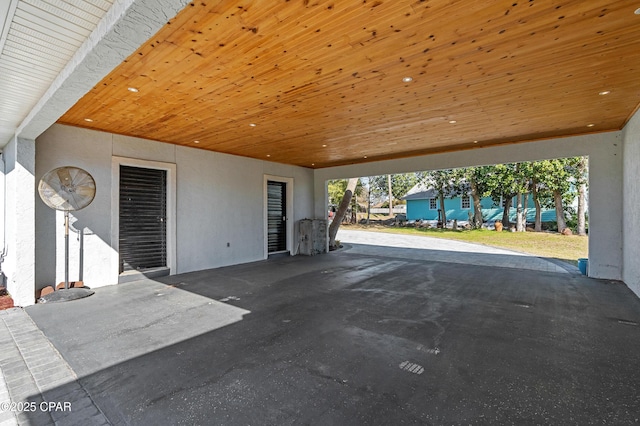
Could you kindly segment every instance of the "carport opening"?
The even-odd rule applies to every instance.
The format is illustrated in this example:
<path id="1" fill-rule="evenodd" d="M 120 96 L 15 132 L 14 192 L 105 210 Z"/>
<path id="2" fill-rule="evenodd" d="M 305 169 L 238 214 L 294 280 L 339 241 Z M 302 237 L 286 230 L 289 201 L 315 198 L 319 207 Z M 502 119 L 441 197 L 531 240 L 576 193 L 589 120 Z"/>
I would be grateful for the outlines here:
<path id="1" fill-rule="evenodd" d="M 328 182 L 328 199 L 327 214 L 329 221 L 340 220 L 341 229 L 395 232 L 454 239 L 506 248 L 564 261 L 579 267 L 585 275 L 588 260 L 588 156 L 534 161 L 384 175 L 359 177 L 354 195 L 344 215 L 340 218 L 339 209 L 348 180 L 332 180 Z"/>

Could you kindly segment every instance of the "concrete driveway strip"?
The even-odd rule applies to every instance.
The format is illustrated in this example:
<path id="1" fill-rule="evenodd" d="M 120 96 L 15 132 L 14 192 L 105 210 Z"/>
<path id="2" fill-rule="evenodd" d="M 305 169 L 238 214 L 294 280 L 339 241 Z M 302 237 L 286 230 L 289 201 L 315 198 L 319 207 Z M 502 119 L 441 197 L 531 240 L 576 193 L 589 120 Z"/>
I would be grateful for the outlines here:
<path id="1" fill-rule="evenodd" d="M 425 260 L 486 266 L 504 267 L 562 273 L 572 272 L 579 273 L 579 271 L 575 266 L 559 261 L 555 263 L 543 258 L 528 254 L 489 246 L 431 237 L 351 230 L 342 228 L 338 230 L 337 240 L 350 245 L 348 249 L 356 253 L 368 255 L 381 254 L 389 256 L 418 260 Z"/>
<path id="2" fill-rule="evenodd" d="M 345 250 L 314 257 L 295 256 L 96 289 L 96 295 L 69 303 L 37 305 L 26 310 L 78 375 L 78 381 L 113 425 L 184 424 L 193 425 L 300 424 L 337 425 L 466 424 L 633 425 L 640 421 L 640 357 L 640 301 L 621 283 L 590 279 L 576 274 L 560 274 L 534 270 L 416 260 L 378 254 L 370 256 Z"/>

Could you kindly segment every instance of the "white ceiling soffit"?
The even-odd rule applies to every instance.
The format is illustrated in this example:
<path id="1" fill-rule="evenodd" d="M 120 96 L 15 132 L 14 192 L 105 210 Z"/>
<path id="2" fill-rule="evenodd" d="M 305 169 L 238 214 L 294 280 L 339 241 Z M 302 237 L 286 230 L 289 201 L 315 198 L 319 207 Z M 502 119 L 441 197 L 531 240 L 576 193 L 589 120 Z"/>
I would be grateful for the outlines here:
<path id="1" fill-rule="evenodd" d="M 13 136 L 18 127 L 47 90 L 78 49 L 91 33 L 112 5 L 115 0 L 2 0 L 0 6 L 0 23 L 2 30 L 0 42 L 0 147 L 4 146 Z"/>

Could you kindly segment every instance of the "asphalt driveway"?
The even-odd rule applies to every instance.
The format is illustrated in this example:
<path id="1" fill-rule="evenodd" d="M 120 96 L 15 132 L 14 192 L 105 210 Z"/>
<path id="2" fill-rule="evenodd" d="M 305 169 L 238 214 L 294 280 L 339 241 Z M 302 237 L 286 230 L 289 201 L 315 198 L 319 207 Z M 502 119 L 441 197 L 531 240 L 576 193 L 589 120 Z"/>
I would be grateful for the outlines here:
<path id="1" fill-rule="evenodd" d="M 571 264 L 554 259 L 544 258 L 526 253 L 484 245 L 427 236 L 398 234 L 355 230 L 340 228 L 336 238 L 343 243 L 349 244 L 348 249 L 352 252 L 366 255 L 380 253 L 384 253 L 385 256 L 416 260 L 435 261 L 468 265 L 494 266 L 495 267 L 524 269 L 562 273 L 579 273 L 578 268 Z"/>
<path id="2" fill-rule="evenodd" d="M 637 424 L 640 418 L 640 325 L 640 300 L 622 283 L 596 280 L 573 274 L 481 265 L 468 265 L 386 255 L 384 249 L 358 252 L 363 246 L 351 245 L 350 249 L 313 257 L 290 257 L 96 289 L 94 296 L 73 302 L 32 306 L 26 310 L 76 373 L 81 384 L 113 425 L 179 424 L 395 424 L 616 424 Z"/>

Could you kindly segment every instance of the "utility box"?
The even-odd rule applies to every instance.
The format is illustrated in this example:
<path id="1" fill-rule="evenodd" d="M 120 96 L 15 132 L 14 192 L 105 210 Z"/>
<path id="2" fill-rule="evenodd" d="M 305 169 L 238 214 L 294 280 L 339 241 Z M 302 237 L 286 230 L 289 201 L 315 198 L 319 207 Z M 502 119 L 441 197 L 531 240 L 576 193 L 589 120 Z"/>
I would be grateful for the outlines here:
<path id="1" fill-rule="evenodd" d="M 299 252 L 300 254 L 312 256 L 317 254 L 326 253 L 327 239 L 327 220 L 321 219 L 303 219 L 299 221 L 299 231 L 300 245 Z"/>

